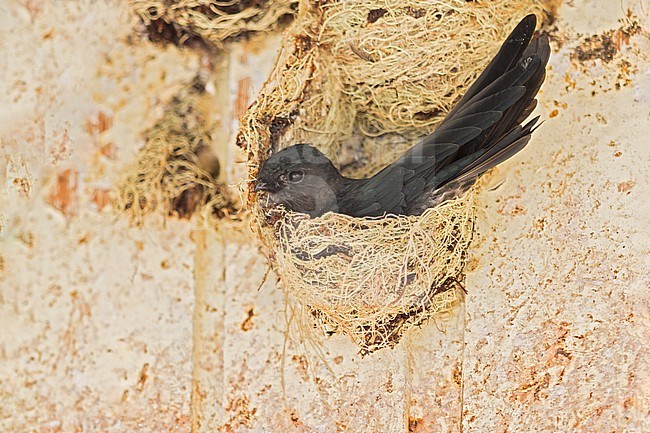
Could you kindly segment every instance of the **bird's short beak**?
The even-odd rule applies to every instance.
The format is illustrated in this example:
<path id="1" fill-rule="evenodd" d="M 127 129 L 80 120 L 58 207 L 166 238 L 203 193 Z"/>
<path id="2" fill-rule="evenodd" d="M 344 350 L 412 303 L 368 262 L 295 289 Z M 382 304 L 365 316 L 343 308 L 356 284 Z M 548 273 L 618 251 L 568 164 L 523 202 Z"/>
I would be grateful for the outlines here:
<path id="1" fill-rule="evenodd" d="M 271 190 L 271 189 L 270 185 L 262 181 L 258 181 L 255 186 L 254 188 L 254 192 L 267 191 L 267 192 Z"/>

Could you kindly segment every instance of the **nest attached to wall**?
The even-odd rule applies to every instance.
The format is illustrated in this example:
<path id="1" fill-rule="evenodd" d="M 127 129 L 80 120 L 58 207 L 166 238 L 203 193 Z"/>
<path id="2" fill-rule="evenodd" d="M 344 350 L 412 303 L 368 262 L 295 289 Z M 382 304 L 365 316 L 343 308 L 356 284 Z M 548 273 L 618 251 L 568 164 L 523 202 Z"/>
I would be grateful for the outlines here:
<path id="1" fill-rule="evenodd" d="M 272 231 L 265 233 L 270 237 L 275 265 L 281 276 L 284 289 L 304 306 L 308 306 L 305 312 L 315 318 L 321 329 L 330 332 L 342 332 L 351 337 L 364 354 L 396 344 L 405 330 L 422 322 L 433 315 L 449 311 L 458 304 L 460 293 L 455 289 L 459 287 L 465 262 L 465 254 L 471 240 L 475 209 L 475 191 L 471 190 L 468 194 L 428 210 L 420 216 L 393 216 L 382 218 L 355 218 L 339 214 L 331 214 L 311 220 L 303 214 L 290 213 L 278 221 Z"/>
<path id="2" fill-rule="evenodd" d="M 292 16 L 296 13 L 298 0 L 269 0 L 265 1 L 249 0 L 238 1 L 208 0 L 130 0 L 129 3 L 132 10 L 146 26 L 150 37 L 154 41 L 172 42 L 177 45 L 182 45 L 197 40 L 222 48 L 224 43 L 227 39 L 251 32 L 262 32 L 272 30 L 283 17 Z"/>
<path id="3" fill-rule="evenodd" d="M 210 119 L 211 115 L 206 109 L 210 104 L 205 89 L 205 83 L 198 77 L 174 96 L 168 104 L 161 118 L 147 133 L 147 139 L 135 162 L 130 166 L 117 186 L 114 207 L 119 213 L 127 215 L 133 223 L 142 224 L 145 216 L 158 210 L 167 216 L 176 216 L 180 218 L 190 218 L 197 210 L 204 214 L 210 213 L 219 218 L 224 218 L 237 213 L 239 200 L 227 186 L 220 184 L 217 180 L 220 170 L 219 161 L 211 150 L 212 135 L 216 128 L 216 123 Z"/>
<path id="4" fill-rule="evenodd" d="M 428 2 L 364 0 L 352 3 L 339 0 L 310 4 L 301 2 L 297 18 L 285 33 L 281 53 L 266 84 L 241 121 L 238 143 L 247 148 L 250 185 L 269 152 L 297 143 L 314 143 L 349 175 L 366 176 L 386 165 L 432 130 L 490 60 L 510 30 L 526 13 L 545 13 L 539 0 L 494 0 L 490 1 L 436 0 Z M 299 214 L 266 210 L 251 190 L 248 203 L 254 217 L 254 227 L 263 243 L 286 294 L 325 331 L 341 331 L 350 336 L 365 354 L 397 343 L 405 331 L 439 313 L 450 310 L 458 301 L 458 281 L 462 281 L 467 248 L 472 238 L 476 193 L 475 187 L 466 194 L 426 211 L 423 215 L 376 218 L 355 218 L 331 213 L 315 220 Z"/>

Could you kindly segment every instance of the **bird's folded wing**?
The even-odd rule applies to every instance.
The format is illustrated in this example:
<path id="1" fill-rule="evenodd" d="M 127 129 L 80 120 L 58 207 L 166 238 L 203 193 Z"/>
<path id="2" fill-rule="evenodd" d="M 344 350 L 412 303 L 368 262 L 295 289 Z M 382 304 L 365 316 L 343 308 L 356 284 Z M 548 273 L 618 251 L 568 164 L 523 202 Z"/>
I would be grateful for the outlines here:
<path id="1" fill-rule="evenodd" d="M 344 195 L 339 204 L 340 208 L 344 210 L 346 214 L 357 217 L 380 216 L 387 214 L 404 214 L 407 207 L 403 190 L 405 183 L 413 177 L 413 170 L 398 166 L 388 166 L 370 179 L 357 181 Z"/>
<path id="2" fill-rule="evenodd" d="M 535 15 L 529 15 L 514 29 L 498 53 L 471 87 L 433 133 L 424 138 L 394 162 L 369 179 L 355 183 L 349 192 L 342 207 L 352 216 L 376 216 L 393 213 L 397 214 L 408 213 L 428 207 L 423 201 L 436 189 L 460 176 L 464 179 L 480 174 L 487 169 L 508 158 L 525 146 L 536 122 L 534 121 L 521 128 L 520 124 L 535 106 L 535 96 L 544 79 L 545 67 L 550 51 L 547 38 L 543 37 L 531 42 L 536 23 Z"/>

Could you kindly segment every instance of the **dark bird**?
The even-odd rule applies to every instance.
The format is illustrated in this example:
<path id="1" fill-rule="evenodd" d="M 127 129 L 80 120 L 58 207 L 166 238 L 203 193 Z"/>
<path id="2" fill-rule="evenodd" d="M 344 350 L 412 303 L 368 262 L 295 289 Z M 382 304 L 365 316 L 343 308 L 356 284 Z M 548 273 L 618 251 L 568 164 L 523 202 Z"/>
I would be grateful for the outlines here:
<path id="1" fill-rule="evenodd" d="M 536 26 L 536 16 L 528 15 L 514 29 L 491 62 L 436 129 L 392 163 L 369 178 L 355 179 L 343 176 L 322 152 L 308 144 L 297 144 L 274 153 L 262 164 L 254 191 L 267 193 L 269 205 L 283 205 L 287 210 L 304 213 L 317 217 L 331 211 L 358 217 L 381 216 L 387 214 L 404 215 L 417 215 L 425 210 L 466 191 L 484 172 L 506 160 L 526 146 L 540 117 L 536 117 L 522 125 L 537 104 L 535 97 L 545 78 L 545 68 L 550 55 L 549 39 L 543 35 L 531 40 Z"/>

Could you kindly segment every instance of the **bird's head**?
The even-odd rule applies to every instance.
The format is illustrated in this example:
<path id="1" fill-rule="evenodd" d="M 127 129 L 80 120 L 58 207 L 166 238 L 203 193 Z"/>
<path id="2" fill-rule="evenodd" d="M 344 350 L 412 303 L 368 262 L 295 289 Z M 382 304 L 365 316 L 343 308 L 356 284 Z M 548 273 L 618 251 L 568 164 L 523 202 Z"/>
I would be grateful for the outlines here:
<path id="1" fill-rule="evenodd" d="M 287 210 L 297 212 L 306 213 L 313 217 L 317 217 L 329 211 L 337 212 L 338 208 L 336 198 L 342 177 L 329 159 L 321 152 L 313 146 L 306 144 L 297 144 L 281 150 L 271 155 L 263 164 L 260 169 L 254 191 L 259 193 L 263 192 L 267 194 L 269 206 L 283 205 Z"/>

